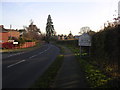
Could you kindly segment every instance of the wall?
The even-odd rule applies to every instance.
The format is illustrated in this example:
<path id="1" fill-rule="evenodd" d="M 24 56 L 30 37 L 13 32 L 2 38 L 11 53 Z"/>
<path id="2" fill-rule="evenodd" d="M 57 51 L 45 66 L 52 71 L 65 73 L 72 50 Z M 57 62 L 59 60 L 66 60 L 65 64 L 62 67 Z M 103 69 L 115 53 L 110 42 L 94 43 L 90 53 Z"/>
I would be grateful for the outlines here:
<path id="1" fill-rule="evenodd" d="M 8 32 L 2 32 L 1 34 L 0 32 L 0 36 L 2 36 L 2 38 L 0 38 L 0 41 L 5 42 L 9 41 L 8 40 L 8 36 L 9 36 Z"/>
<path id="2" fill-rule="evenodd" d="M 10 36 L 13 37 L 19 38 L 20 34 L 20 32 L 16 31 L 11 31 L 7 32 L 9 33 L 9 38 Z"/>
<path id="3" fill-rule="evenodd" d="M 16 47 L 14 48 L 26 48 L 35 46 L 37 44 L 34 42 L 25 42 L 22 46 Z"/>

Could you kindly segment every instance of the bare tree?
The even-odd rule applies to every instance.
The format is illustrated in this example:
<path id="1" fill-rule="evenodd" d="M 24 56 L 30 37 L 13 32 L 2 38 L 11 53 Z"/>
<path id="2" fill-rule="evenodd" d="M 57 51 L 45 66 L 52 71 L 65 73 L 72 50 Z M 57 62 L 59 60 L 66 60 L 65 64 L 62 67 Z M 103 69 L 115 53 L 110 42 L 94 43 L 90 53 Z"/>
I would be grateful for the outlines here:
<path id="1" fill-rule="evenodd" d="M 79 33 L 81 34 L 84 33 L 88 33 L 90 31 L 90 27 L 86 26 L 81 28 Z"/>
<path id="2" fill-rule="evenodd" d="M 37 26 L 33 24 L 33 20 L 30 20 L 30 24 L 29 27 L 25 26 L 24 27 L 26 31 L 26 32 L 23 36 L 25 37 L 23 38 L 34 40 L 40 40 L 41 32 L 39 28 L 37 28 Z"/>

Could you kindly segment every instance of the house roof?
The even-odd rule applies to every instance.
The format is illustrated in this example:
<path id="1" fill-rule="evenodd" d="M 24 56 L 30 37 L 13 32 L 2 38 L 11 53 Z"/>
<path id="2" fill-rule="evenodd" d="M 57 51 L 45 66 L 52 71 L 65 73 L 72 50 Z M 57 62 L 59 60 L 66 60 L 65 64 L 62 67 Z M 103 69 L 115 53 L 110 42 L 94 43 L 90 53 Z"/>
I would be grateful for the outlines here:
<path id="1" fill-rule="evenodd" d="M 4 27 L 3 25 L 0 25 L 0 32 L 8 32 Z"/>
<path id="2" fill-rule="evenodd" d="M 16 31 L 18 30 L 10 29 L 5 29 L 8 31 Z"/>
<path id="3" fill-rule="evenodd" d="M 7 32 L 12 31 L 16 31 L 18 30 L 10 29 L 5 29 L 3 25 L 0 25 L 0 32 Z"/>

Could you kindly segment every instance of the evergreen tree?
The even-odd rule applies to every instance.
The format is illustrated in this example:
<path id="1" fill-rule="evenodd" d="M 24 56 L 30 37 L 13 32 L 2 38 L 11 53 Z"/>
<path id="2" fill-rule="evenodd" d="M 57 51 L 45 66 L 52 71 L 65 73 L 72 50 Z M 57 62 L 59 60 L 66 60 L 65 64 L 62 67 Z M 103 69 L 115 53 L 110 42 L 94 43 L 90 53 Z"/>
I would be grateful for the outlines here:
<path id="1" fill-rule="evenodd" d="M 55 32 L 53 23 L 50 15 L 48 15 L 48 17 L 46 27 L 46 36 L 50 38 L 50 37 L 55 35 Z"/>

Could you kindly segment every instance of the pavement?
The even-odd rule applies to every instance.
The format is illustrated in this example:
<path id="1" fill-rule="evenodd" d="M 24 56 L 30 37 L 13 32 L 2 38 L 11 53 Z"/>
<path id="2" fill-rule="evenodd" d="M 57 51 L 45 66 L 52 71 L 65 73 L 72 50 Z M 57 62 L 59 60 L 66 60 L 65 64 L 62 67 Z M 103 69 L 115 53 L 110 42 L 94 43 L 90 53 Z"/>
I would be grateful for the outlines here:
<path id="1" fill-rule="evenodd" d="M 64 47 L 65 52 L 64 55 L 64 61 L 62 66 L 58 73 L 57 77 L 56 75 L 56 79 L 55 83 L 54 88 L 88 88 L 88 87 L 85 80 L 84 74 L 83 74 L 81 69 L 80 66 L 79 62 L 76 60 L 74 55 L 68 48 Z"/>
<path id="2" fill-rule="evenodd" d="M 15 54 L 10 56 L 11 57 L 3 58 L 2 61 L 2 85 L 3 89 L 6 88 L 28 88 L 42 75 L 55 59 L 58 54 L 59 56 L 59 51 L 61 51 L 57 47 L 51 44 L 47 44 L 43 46 L 34 50 L 27 52 L 19 54 Z"/>

